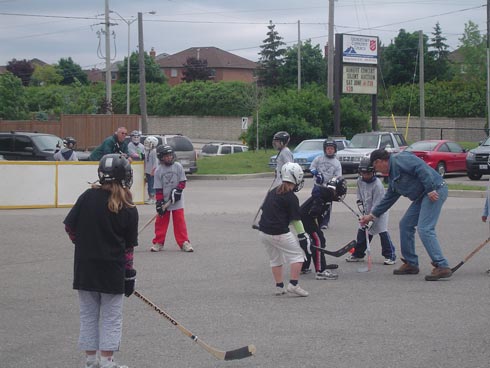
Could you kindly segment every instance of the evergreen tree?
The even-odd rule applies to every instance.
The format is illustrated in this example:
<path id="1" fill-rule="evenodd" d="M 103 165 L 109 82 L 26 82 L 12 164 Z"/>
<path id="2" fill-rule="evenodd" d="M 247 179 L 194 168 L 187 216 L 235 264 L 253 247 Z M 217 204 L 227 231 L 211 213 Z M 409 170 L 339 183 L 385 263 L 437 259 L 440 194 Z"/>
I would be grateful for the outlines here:
<path id="1" fill-rule="evenodd" d="M 459 40 L 461 44 L 459 51 L 463 58 L 463 62 L 459 71 L 461 77 L 466 80 L 486 80 L 486 37 L 482 36 L 477 25 L 470 20 L 465 26 L 464 34 Z"/>
<path id="2" fill-rule="evenodd" d="M 444 42 L 448 40 L 442 36 L 441 28 L 439 22 L 437 22 L 432 33 L 433 37 L 428 45 L 429 50 L 428 53 L 429 59 L 428 57 L 427 73 L 430 77 L 425 80 L 430 80 L 434 79 L 441 80 L 448 80 L 451 78 L 450 65 L 448 58 L 449 52 L 448 50 L 449 46 Z"/>
<path id="3" fill-rule="evenodd" d="M 281 47 L 286 44 L 282 41 L 282 37 L 280 37 L 275 29 L 275 26 L 271 19 L 268 27 L 267 38 L 264 40 L 259 53 L 260 57 L 259 61 L 260 67 L 258 72 L 261 85 L 268 87 L 277 87 L 280 83 L 280 69 L 284 62 L 283 58 L 286 52 L 286 49 Z"/>

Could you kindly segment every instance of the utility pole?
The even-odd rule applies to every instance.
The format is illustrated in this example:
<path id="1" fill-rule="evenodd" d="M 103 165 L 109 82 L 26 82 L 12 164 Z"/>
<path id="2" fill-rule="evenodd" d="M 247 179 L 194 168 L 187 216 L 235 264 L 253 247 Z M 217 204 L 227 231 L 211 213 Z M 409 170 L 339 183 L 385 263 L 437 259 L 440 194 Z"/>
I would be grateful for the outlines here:
<path id="1" fill-rule="evenodd" d="M 327 59 L 328 66 L 327 75 L 327 95 L 330 100 L 333 100 L 334 96 L 334 54 L 335 50 L 334 45 L 334 0 L 329 0 L 329 9 L 328 32 L 328 47 L 327 54 L 328 52 Z"/>
<path id="2" fill-rule="evenodd" d="M 107 109 L 106 113 L 111 115 L 112 111 L 112 83 L 111 66 L 110 43 L 110 30 L 109 7 L 109 0 L 105 0 L 105 66 L 106 72 L 105 76 L 106 90 L 106 99 Z"/>
<path id="3" fill-rule="evenodd" d="M 420 139 L 423 140 L 425 139 L 425 89 L 424 82 L 425 84 L 424 75 L 424 59 L 423 36 L 423 32 L 421 29 L 419 32 L 419 91 L 420 97 L 419 101 L 420 107 Z"/>
<path id="4" fill-rule="evenodd" d="M 140 102 L 141 124 L 141 128 L 143 133 L 148 133 L 147 113 L 146 82 L 145 69 L 144 54 L 143 31 L 143 24 L 142 13 L 138 11 L 138 37 L 139 53 L 138 57 L 139 63 L 139 71 L 140 93 Z"/>
<path id="5" fill-rule="evenodd" d="M 298 20 L 298 46 L 297 53 L 298 73 L 297 77 L 298 81 L 298 91 L 302 90 L 301 89 L 301 46 L 300 27 L 300 20 Z"/>
<path id="6" fill-rule="evenodd" d="M 487 0 L 487 48 L 486 52 L 487 60 L 487 92 L 486 90 L 487 96 L 487 129 L 489 129 L 490 127 L 490 0 Z"/>

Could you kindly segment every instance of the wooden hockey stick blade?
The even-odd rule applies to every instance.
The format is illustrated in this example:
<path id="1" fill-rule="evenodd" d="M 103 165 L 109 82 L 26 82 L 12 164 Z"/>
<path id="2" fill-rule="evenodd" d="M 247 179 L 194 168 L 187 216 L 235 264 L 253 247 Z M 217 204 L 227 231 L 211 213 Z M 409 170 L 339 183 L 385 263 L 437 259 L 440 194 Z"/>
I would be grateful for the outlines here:
<path id="1" fill-rule="evenodd" d="M 134 291 L 134 294 L 154 310 L 166 319 L 172 324 L 176 327 L 185 335 L 189 337 L 200 346 L 205 350 L 216 358 L 220 360 L 234 360 L 246 358 L 255 355 L 256 349 L 253 344 L 239 348 L 234 350 L 226 351 L 222 351 L 215 348 L 202 341 L 195 335 L 190 331 L 178 322 L 172 317 L 167 313 L 147 298 L 137 291 Z"/>
<path id="2" fill-rule="evenodd" d="M 157 214 L 156 214 L 149 220 L 148 221 L 148 222 L 143 225 L 141 229 L 138 230 L 138 235 L 140 235 L 144 229 L 145 230 L 156 218 Z"/>
<path id="3" fill-rule="evenodd" d="M 479 245 L 471 252 L 465 257 L 463 261 L 459 262 L 455 267 L 451 268 L 451 271 L 454 272 L 457 270 L 465 263 L 475 254 L 480 250 L 488 243 L 490 242 L 490 238 L 489 238 Z"/>
<path id="4" fill-rule="evenodd" d="M 326 249 L 312 245 L 309 246 L 313 249 L 318 250 L 323 253 L 336 257 L 340 257 L 348 252 L 353 248 L 354 248 L 356 244 L 356 240 L 352 240 L 352 241 L 348 243 L 348 244 L 336 251 L 330 251 Z"/>

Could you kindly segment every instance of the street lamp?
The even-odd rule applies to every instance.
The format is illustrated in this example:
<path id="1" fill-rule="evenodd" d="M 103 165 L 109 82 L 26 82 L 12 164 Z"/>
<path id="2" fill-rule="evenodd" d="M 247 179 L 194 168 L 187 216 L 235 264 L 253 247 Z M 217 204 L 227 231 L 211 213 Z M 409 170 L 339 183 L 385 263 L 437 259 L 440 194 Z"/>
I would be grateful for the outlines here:
<path id="1" fill-rule="evenodd" d="M 128 28 L 128 39 L 127 60 L 127 86 L 126 90 L 127 96 L 127 107 L 126 111 L 128 116 L 130 113 L 130 28 L 131 24 L 137 20 L 137 18 L 130 19 L 128 20 L 123 17 L 116 11 L 111 10 L 110 13 L 114 13 L 123 21 L 127 24 Z M 157 13 L 155 11 L 151 11 L 146 13 L 151 14 L 153 15 Z"/>

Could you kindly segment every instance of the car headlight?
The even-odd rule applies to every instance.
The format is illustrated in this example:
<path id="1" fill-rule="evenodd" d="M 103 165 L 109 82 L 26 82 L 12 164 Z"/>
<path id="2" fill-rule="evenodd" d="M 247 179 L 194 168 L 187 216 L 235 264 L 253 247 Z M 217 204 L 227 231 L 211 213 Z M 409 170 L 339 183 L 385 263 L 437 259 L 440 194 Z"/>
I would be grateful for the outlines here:
<path id="1" fill-rule="evenodd" d="M 470 152 L 467 153 L 467 155 L 466 159 L 469 160 L 473 160 L 475 158 L 475 154 L 474 153 L 470 151 Z"/>

